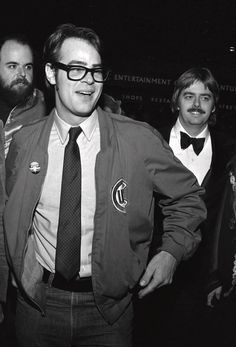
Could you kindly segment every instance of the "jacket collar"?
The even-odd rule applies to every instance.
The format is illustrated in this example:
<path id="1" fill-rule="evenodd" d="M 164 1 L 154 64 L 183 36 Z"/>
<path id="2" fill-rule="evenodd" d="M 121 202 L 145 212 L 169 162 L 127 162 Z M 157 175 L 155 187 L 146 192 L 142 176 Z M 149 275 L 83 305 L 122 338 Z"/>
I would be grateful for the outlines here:
<path id="1" fill-rule="evenodd" d="M 97 111 L 95 110 L 92 115 L 88 117 L 81 123 L 79 125 L 88 141 L 90 141 L 97 126 L 98 118 Z M 54 120 L 56 129 L 61 142 L 63 144 L 65 143 L 67 139 L 68 133 L 71 127 L 71 125 L 66 122 L 59 117 L 57 112 L 55 109 L 54 116 Z"/>
<path id="2" fill-rule="evenodd" d="M 98 120 L 100 129 L 101 143 L 101 151 L 106 150 L 107 146 L 111 145 L 112 140 L 114 133 L 113 124 L 112 120 L 109 115 L 103 111 L 99 106 L 97 109 Z M 48 118 L 47 116 L 40 132 L 39 137 L 38 144 L 44 152 L 47 152 L 48 145 L 51 129 L 53 125 L 55 117 L 55 109 L 53 109 L 49 115 Z M 90 131 L 92 131 L 91 127 L 89 132 L 87 129 L 87 135 L 90 136 Z"/>
<path id="3" fill-rule="evenodd" d="M 101 151 L 105 150 L 105 148 L 111 144 L 114 133 L 113 122 L 111 116 L 109 115 L 105 112 L 99 107 L 97 109 L 98 114 L 98 118 L 100 130 L 101 142 Z"/>

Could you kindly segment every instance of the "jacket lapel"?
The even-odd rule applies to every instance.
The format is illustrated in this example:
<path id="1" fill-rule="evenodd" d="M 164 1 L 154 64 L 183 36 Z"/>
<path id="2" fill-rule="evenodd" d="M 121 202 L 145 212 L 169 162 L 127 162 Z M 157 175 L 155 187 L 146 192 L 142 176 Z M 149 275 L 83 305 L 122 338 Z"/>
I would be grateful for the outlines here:
<path id="1" fill-rule="evenodd" d="M 10 168 L 8 172 L 7 183 L 7 194 L 10 195 L 5 209 L 4 218 L 6 226 L 6 230 L 11 230 L 11 233 L 7 233 L 7 236 L 11 239 L 8 243 L 10 253 L 14 254 L 14 250 L 19 239 L 15 235 L 23 230 L 28 233 L 32 223 L 30 210 L 34 210 L 40 195 L 41 189 L 46 172 L 47 166 L 47 148 L 51 127 L 53 123 L 53 115 L 51 114 L 46 120 L 33 125 L 33 132 L 27 137 L 25 133 L 22 133 L 22 137 L 23 145 L 16 147 L 17 159 L 17 162 L 14 157 L 14 153 L 10 153 L 9 164 Z M 30 167 L 35 166 L 39 168 L 38 172 L 34 172 Z M 32 129 L 31 126 L 22 130 L 21 132 Z M 13 219 L 12 211 L 15 211 Z M 25 204 L 21 204 L 23 200 Z M 25 136 L 27 139 L 25 142 Z"/>
<path id="2" fill-rule="evenodd" d="M 210 188 L 212 185 L 212 189 L 214 189 L 214 185 L 215 183 L 223 173 L 226 163 L 224 151 L 224 143 L 222 143 L 222 140 L 215 131 L 210 129 L 210 133 L 212 145 L 212 157 L 210 169 L 208 171 L 202 183 L 203 188 Z"/>
<path id="3" fill-rule="evenodd" d="M 169 125 L 171 126 L 166 126 L 160 129 L 160 132 L 163 137 L 167 143 L 169 143 L 171 130 L 173 126 L 174 125 Z"/>

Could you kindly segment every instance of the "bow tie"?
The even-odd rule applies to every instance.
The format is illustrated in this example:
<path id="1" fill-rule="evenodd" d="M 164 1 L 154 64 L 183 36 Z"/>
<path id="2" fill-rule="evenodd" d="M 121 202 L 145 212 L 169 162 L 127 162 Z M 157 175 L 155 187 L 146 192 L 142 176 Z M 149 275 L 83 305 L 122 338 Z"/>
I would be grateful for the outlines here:
<path id="1" fill-rule="evenodd" d="M 188 148 L 191 144 L 192 144 L 194 152 L 197 154 L 195 155 L 199 155 L 199 154 L 202 150 L 204 145 L 205 139 L 206 138 L 193 138 L 187 135 L 186 133 L 180 132 L 181 136 L 181 148 L 184 149 Z"/>

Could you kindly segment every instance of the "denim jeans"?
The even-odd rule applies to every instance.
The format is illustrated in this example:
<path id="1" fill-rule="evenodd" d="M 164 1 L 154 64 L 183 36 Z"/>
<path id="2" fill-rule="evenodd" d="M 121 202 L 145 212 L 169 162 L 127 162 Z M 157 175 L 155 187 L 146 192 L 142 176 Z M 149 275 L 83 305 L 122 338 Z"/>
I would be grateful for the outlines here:
<path id="1" fill-rule="evenodd" d="M 42 316 L 40 312 L 30 305 L 19 295 L 17 300 L 16 319 L 16 333 L 19 347 L 83 347 L 132 347 L 132 332 L 133 308 L 131 304 L 121 317 L 112 325 L 108 324 L 104 319 L 95 304 L 94 300 L 93 293 L 81 293 L 69 292 L 51 287 L 47 287 L 46 316 Z"/>

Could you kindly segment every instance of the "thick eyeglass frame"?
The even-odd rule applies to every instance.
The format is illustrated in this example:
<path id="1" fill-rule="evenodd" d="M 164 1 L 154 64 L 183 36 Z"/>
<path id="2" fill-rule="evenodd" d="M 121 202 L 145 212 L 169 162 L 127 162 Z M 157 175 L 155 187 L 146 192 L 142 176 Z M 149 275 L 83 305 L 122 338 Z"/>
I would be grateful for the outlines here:
<path id="1" fill-rule="evenodd" d="M 53 62 L 52 65 L 57 68 L 58 68 L 67 72 L 67 78 L 70 80 L 75 81 L 79 81 L 83 79 L 87 74 L 89 72 L 90 72 L 94 81 L 98 83 L 102 83 L 106 81 L 109 75 L 110 71 L 110 70 L 102 68 L 88 68 L 84 66 L 72 64 L 71 65 L 69 64 L 67 65 L 60 62 Z M 71 78 L 70 75 L 70 71 L 74 68 L 79 68 L 84 69 L 84 74 L 82 77 L 78 78 Z M 99 72 L 97 71 L 101 71 L 103 78 L 103 80 L 96 80 L 96 78 L 94 78 L 94 73 Z"/>

